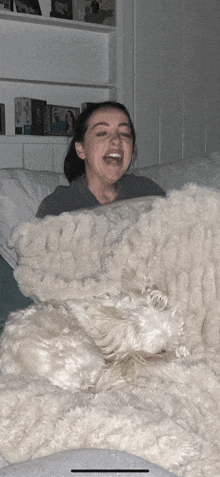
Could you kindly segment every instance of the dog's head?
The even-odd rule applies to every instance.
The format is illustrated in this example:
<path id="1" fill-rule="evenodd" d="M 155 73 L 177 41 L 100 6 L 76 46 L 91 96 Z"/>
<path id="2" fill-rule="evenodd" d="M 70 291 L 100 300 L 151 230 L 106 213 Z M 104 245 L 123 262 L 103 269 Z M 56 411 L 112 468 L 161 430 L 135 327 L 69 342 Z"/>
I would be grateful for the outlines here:
<path id="1" fill-rule="evenodd" d="M 90 331 L 96 343 L 101 349 L 108 360 L 115 360 L 122 359 L 128 355 L 140 352 L 150 356 L 167 351 L 175 350 L 180 346 L 180 342 L 183 335 L 183 321 L 178 312 L 176 307 L 172 309 L 166 309 L 166 304 L 160 307 L 154 297 L 153 303 L 147 295 L 132 297 L 124 296 L 102 299 L 98 299 L 96 304 L 94 303 L 87 309 L 87 313 L 89 313 L 92 324 Z"/>

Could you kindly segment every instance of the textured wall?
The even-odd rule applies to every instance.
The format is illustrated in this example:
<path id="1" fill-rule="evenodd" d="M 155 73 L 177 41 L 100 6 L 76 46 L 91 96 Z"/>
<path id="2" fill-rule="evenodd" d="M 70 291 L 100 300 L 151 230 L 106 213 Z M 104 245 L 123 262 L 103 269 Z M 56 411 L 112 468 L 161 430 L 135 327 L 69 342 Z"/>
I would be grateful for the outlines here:
<path id="1" fill-rule="evenodd" d="M 220 148 L 220 117 L 219 112 L 220 90 L 220 3 L 214 0 L 158 0 L 153 2 L 146 0 L 139 0 L 136 4 L 136 27 L 135 76 L 135 95 L 136 123 L 139 151 L 139 166 L 182 160 L 201 153 L 215 151 Z"/>

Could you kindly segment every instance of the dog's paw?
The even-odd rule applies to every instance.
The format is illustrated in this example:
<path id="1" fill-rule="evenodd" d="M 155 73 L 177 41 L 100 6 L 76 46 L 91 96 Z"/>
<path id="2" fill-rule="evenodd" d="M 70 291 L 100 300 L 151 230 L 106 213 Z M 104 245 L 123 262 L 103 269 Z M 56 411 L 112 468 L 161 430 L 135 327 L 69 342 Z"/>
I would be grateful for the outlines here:
<path id="1" fill-rule="evenodd" d="M 145 288 L 145 292 L 147 300 L 149 303 L 149 305 L 156 309 L 156 310 L 161 311 L 165 309 L 167 305 L 168 301 L 168 297 L 162 292 L 158 289 Z"/>

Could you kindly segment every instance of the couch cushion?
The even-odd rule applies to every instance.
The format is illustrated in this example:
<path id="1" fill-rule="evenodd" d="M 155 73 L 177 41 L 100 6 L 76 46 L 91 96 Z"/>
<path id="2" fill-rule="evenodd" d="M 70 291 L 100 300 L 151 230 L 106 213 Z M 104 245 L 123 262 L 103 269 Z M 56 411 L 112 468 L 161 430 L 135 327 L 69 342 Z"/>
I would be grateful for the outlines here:
<path id="1" fill-rule="evenodd" d="M 185 161 L 177 161 L 173 163 L 160 164 L 135 170 L 134 174 L 148 177 L 153 180 L 158 184 L 166 191 L 173 189 L 177 189 L 179 190 L 187 183 L 194 183 L 205 186 L 220 189 L 220 151 L 212 154 L 208 157 L 204 156 L 189 159 Z"/>
<path id="2" fill-rule="evenodd" d="M 0 170 L 0 253 L 7 262 L 14 268 L 16 265 L 16 254 L 14 250 L 8 247 L 8 243 L 12 230 L 19 224 L 33 219 L 42 200 L 49 194 L 59 185 L 68 185 L 68 182 L 63 174 L 46 171 L 33 171 L 16 168 L 12 169 L 4 169 Z"/>

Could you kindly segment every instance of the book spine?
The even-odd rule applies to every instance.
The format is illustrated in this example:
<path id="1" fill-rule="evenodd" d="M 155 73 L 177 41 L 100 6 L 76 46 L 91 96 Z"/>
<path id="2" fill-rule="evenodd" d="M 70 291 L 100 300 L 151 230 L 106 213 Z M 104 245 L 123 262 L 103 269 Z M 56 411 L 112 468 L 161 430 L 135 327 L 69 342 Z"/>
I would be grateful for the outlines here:
<path id="1" fill-rule="evenodd" d="M 32 123 L 31 104 L 31 98 L 23 98 L 23 106 L 22 110 L 23 114 L 23 134 L 27 135 L 31 135 L 32 133 Z"/>
<path id="2" fill-rule="evenodd" d="M 15 98 L 15 134 L 34 135 L 45 135 L 46 110 L 46 101 L 36 99 L 28 98 Z"/>
<path id="3" fill-rule="evenodd" d="M 47 104 L 46 101 L 34 99 L 32 99 L 31 102 L 31 106 L 32 126 L 32 130 L 31 134 L 34 135 L 43 135 L 45 134 L 46 120 L 46 108 Z"/>
<path id="4" fill-rule="evenodd" d="M 91 102 L 83 102 L 85 103 L 81 103 L 81 111 L 83 111 L 89 107 L 93 106 L 93 105 L 97 103 Z"/>
<path id="5" fill-rule="evenodd" d="M 50 128 L 51 120 L 51 105 L 48 105 L 47 103 L 46 107 L 45 124 L 45 129 L 44 134 L 46 135 L 50 135 L 51 133 L 51 126 Z"/>
<path id="6" fill-rule="evenodd" d="M 32 134 L 32 127 L 31 108 L 31 99 L 29 98 L 15 98 L 15 134 Z"/>
<path id="7" fill-rule="evenodd" d="M 4 104 L 0 104 L 0 134 L 5 134 L 5 106 Z"/>
<path id="8" fill-rule="evenodd" d="M 23 98 L 16 98 L 14 99 L 15 113 L 15 134 L 23 134 Z"/>

